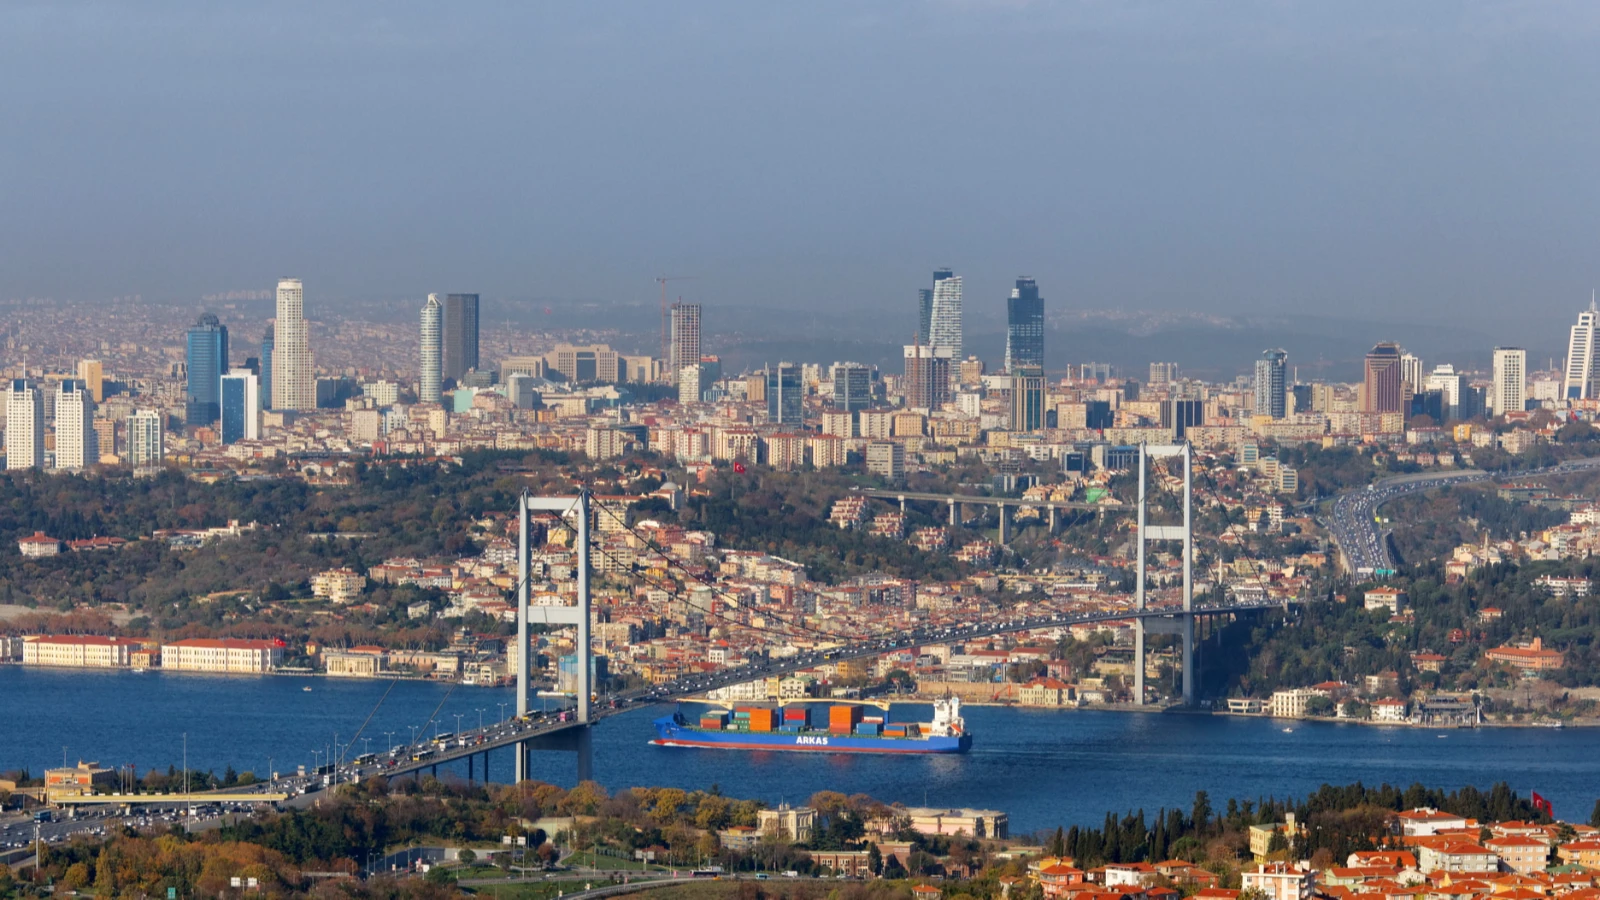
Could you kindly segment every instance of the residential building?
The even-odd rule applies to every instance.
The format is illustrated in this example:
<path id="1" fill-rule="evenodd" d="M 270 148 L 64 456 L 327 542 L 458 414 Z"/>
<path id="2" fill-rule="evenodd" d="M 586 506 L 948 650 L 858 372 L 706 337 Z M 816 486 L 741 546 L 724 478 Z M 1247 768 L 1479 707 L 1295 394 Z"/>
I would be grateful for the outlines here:
<path id="1" fill-rule="evenodd" d="M 271 372 L 272 384 L 271 401 L 275 410 L 311 410 L 316 408 L 314 368 L 309 342 L 308 324 L 304 316 L 304 290 L 300 279 L 286 278 L 279 281 L 276 294 L 275 340 L 272 353 Z"/>
<path id="2" fill-rule="evenodd" d="M 1543 872 L 1548 865 L 1550 848 L 1546 842 L 1522 835 L 1504 835 L 1494 837 L 1484 842 L 1484 848 L 1496 854 L 1504 868 L 1522 875 L 1530 875 Z"/>
<path id="3" fill-rule="evenodd" d="M 1023 366 L 1042 370 L 1044 366 L 1044 304 L 1034 279 L 1019 276 L 1007 304 L 1007 339 L 1005 361 L 1007 371 L 1013 373 Z"/>
<path id="4" fill-rule="evenodd" d="M 675 385 L 682 377 L 684 368 L 692 366 L 698 370 L 702 358 L 701 335 L 701 305 L 676 303 L 670 309 L 670 341 L 668 365 Z M 698 402 L 699 396 L 698 391 L 693 401 Z M 684 401 L 680 390 L 680 403 Z"/>
<path id="5" fill-rule="evenodd" d="M 1563 396 L 1567 399 L 1591 399 L 1600 398 L 1600 349 L 1597 345 L 1597 340 L 1600 336 L 1600 311 L 1592 294 L 1590 309 L 1580 313 L 1576 324 L 1571 327 L 1565 375 Z"/>
<path id="6" fill-rule="evenodd" d="M 242 440 L 258 440 L 260 436 L 260 398 L 259 394 L 260 378 L 255 374 L 243 370 L 225 375 L 222 380 L 220 441 L 226 446 Z"/>
<path id="7" fill-rule="evenodd" d="M 1454 814 L 1442 812 L 1435 808 L 1422 807 L 1395 813 L 1395 822 L 1402 836 L 1407 837 L 1425 837 L 1448 831 L 1457 831 L 1467 828 L 1468 822 L 1466 818 Z"/>
<path id="8" fill-rule="evenodd" d="M 285 646 L 283 642 L 266 640 L 194 638 L 163 645 L 161 649 L 161 668 L 165 671 L 180 671 L 222 673 L 268 673 L 282 662 Z"/>
<path id="9" fill-rule="evenodd" d="M 1315 891 L 1317 874 L 1312 870 L 1302 871 L 1283 863 L 1261 863 L 1252 871 L 1241 872 L 1241 890 L 1246 891 L 1258 891 L 1265 896 L 1265 900 L 1310 900 Z"/>
<path id="10" fill-rule="evenodd" d="M 1536 637 L 1526 646 L 1503 646 L 1494 648 L 1485 652 L 1484 658 L 1492 662 L 1500 662 L 1524 671 L 1535 672 L 1559 670 L 1564 666 L 1564 656 L 1560 651 L 1544 649 L 1542 643 L 1542 638 Z"/>
<path id="11" fill-rule="evenodd" d="M 100 668 L 116 668 L 129 666 L 133 652 L 142 646 L 139 641 L 131 639 L 90 635 L 42 635 L 25 638 L 22 661 L 24 665 Z"/>
<path id="12" fill-rule="evenodd" d="M 479 295 L 475 293 L 446 294 L 444 303 L 443 330 L 442 377 L 459 383 L 465 373 L 479 368 Z"/>
<path id="13" fill-rule="evenodd" d="M 904 447 L 901 443 L 890 441 L 871 441 L 866 445 L 865 456 L 866 469 L 869 473 L 892 479 L 903 477 L 905 469 Z"/>
<path id="14" fill-rule="evenodd" d="M 97 463 L 99 458 L 98 436 L 93 427 L 94 401 L 88 391 L 77 380 L 67 379 L 62 382 L 55 402 L 55 469 L 80 470 Z"/>
<path id="15" fill-rule="evenodd" d="M 1364 608 L 1368 610 L 1387 609 L 1391 614 L 1398 615 L 1405 611 L 1407 603 L 1407 596 L 1405 592 L 1393 587 L 1385 586 L 1366 591 L 1364 595 Z"/>
<path id="16" fill-rule="evenodd" d="M 36 531 L 31 536 L 20 538 L 17 542 L 19 551 L 24 557 L 35 558 L 45 557 L 58 555 L 62 549 L 60 540 L 46 535 L 42 532 Z"/>
<path id="17" fill-rule="evenodd" d="M 82 359 L 77 366 L 77 377 L 84 385 L 96 403 L 102 403 L 104 399 L 103 374 L 103 367 L 100 360 L 90 359 Z"/>
<path id="18" fill-rule="evenodd" d="M 136 470 L 160 467 L 164 458 L 162 416 L 158 410 L 136 410 L 127 420 L 128 463 Z"/>
<path id="19" fill-rule="evenodd" d="M 904 345 L 905 375 L 903 387 L 906 407 L 912 409 L 939 410 L 948 402 L 950 393 L 950 367 L 953 356 L 950 347 L 914 344 Z"/>
<path id="20" fill-rule="evenodd" d="M 1254 415 L 1275 419 L 1285 418 L 1287 412 L 1287 396 L 1286 351 L 1279 349 L 1270 349 L 1263 352 L 1255 365 L 1254 392 Z"/>
<path id="21" fill-rule="evenodd" d="M 438 294 L 430 293 L 420 312 L 420 342 L 418 388 L 418 400 L 422 403 L 441 403 L 443 371 L 443 305 Z"/>
<path id="22" fill-rule="evenodd" d="M 1147 383 L 1151 387 L 1160 387 L 1170 385 L 1178 380 L 1178 365 L 1174 362 L 1151 362 L 1149 366 L 1149 371 Z"/>
<path id="23" fill-rule="evenodd" d="M 1390 342 L 1380 342 L 1365 357 L 1364 375 L 1363 411 L 1370 413 L 1397 413 L 1403 410 L 1401 350 L 1397 344 Z"/>
<path id="24" fill-rule="evenodd" d="M 1074 686 L 1054 678 L 1040 677 L 1029 682 L 1018 689 L 1018 701 L 1021 706 L 1066 707 L 1076 706 L 1077 702 L 1076 690 Z"/>
<path id="25" fill-rule="evenodd" d="M 1522 412 L 1526 406 L 1526 349 L 1511 347 L 1495 347 L 1493 354 L 1493 393 L 1492 416 L 1503 416 L 1509 412 Z"/>
<path id="26" fill-rule="evenodd" d="M 5 425 L 6 469 L 11 470 L 43 467 L 45 458 L 44 440 L 45 422 L 43 394 L 39 388 L 25 379 L 13 379 L 7 397 L 7 414 Z"/>
<path id="27" fill-rule="evenodd" d="M 209 425 L 216 422 L 220 414 L 221 398 L 221 379 L 229 370 L 229 353 L 228 330 L 213 313 L 203 313 L 187 333 L 186 361 L 187 371 L 187 400 L 185 408 L 185 423 L 190 426 Z"/>
<path id="28" fill-rule="evenodd" d="M 348 568 L 340 568 L 321 572 L 313 576 L 311 580 L 313 595 L 318 598 L 341 604 L 352 602 L 359 598 L 367 582 L 366 577 Z"/>
<path id="29" fill-rule="evenodd" d="M 1471 840 L 1442 836 L 1419 842 L 1417 848 L 1419 870 L 1425 874 L 1439 873 L 1464 874 L 1490 874 L 1499 872 L 1500 860 L 1495 853 Z"/>

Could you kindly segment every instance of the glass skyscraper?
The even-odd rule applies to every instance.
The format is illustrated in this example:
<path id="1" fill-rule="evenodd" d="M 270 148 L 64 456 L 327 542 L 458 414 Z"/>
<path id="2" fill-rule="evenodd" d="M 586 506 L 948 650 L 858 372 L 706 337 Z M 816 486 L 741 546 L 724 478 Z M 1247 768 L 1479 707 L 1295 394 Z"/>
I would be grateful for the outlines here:
<path id="1" fill-rule="evenodd" d="M 447 294 L 444 304 L 443 351 L 443 377 L 459 382 L 465 372 L 479 367 L 479 294 Z"/>
<path id="2" fill-rule="evenodd" d="M 768 410 L 767 421 L 771 424 L 799 426 L 802 422 L 803 412 L 803 383 L 800 365 L 785 362 L 767 369 L 765 391 Z"/>
<path id="3" fill-rule="evenodd" d="M 932 342 L 932 328 L 934 297 L 934 288 L 919 289 L 919 322 L 917 336 L 919 342 L 925 344 Z M 933 283 L 936 288 L 938 283 L 953 276 L 953 271 L 947 268 L 935 270 L 933 274 Z"/>
<path id="4" fill-rule="evenodd" d="M 1006 369 L 1012 373 L 1023 367 L 1044 368 L 1044 304 L 1034 279 L 1018 277 L 1007 305 L 1007 322 Z"/>
<path id="5" fill-rule="evenodd" d="M 221 379 L 228 371 L 229 350 L 227 329 L 213 313 L 202 314 L 187 333 L 187 400 L 184 420 L 189 426 L 208 425 L 216 422 L 220 414 L 221 392 Z"/>
<path id="6" fill-rule="evenodd" d="M 222 379 L 221 402 L 221 440 L 223 444 L 231 444 L 241 440 L 259 439 L 259 379 L 255 374 L 246 372 L 226 374 Z"/>
<path id="7" fill-rule="evenodd" d="M 262 409 L 273 409 L 272 387 L 273 379 L 273 359 L 275 344 L 275 330 L 273 325 L 269 324 L 266 328 L 262 340 L 262 351 L 260 359 L 260 401 Z"/>
<path id="8" fill-rule="evenodd" d="M 1286 351 L 1280 349 L 1265 350 L 1255 365 L 1254 394 L 1254 415 L 1276 419 L 1284 418 L 1287 413 Z"/>

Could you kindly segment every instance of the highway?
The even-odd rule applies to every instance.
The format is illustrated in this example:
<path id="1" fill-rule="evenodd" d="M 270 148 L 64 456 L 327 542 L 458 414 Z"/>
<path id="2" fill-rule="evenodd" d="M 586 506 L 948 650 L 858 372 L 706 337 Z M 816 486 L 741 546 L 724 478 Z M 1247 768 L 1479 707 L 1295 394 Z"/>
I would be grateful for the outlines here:
<path id="1" fill-rule="evenodd" d="M 1346 571 L 1351 574 L 1367 575 L 1397 568 L 1387 543 L 1390 529 L 1382 528 L 1376 520 L 1379 507 L 1396 498 L 1450 485 L 1482 482 L 1497 477 L 1479 470 L 1463 470 L 1446 474 L 1420 473 L 1391 477 L 1340 495 L 1334 501 L 1330 515 L 1325 523 L 1344 557 Z M 1572 473 L 1600 467 L 1600 457 L 1567 461 L 1555 466 L 1519 473 L 1508 473 L 1498 477 L 1510 481 Z"/>

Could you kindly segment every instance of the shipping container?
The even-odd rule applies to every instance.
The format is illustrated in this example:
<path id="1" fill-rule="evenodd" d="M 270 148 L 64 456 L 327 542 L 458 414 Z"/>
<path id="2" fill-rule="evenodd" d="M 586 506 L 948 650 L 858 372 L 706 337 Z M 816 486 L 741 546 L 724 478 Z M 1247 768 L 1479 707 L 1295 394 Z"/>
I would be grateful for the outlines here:
<path id="1" fill-rule="evenodd" d="M 871 723 L 863 722 L 855 725 L 855 733 L 861 735 L 870 735 L 875 736 L 880 734 L 881 726 L 879 723 Z"/>

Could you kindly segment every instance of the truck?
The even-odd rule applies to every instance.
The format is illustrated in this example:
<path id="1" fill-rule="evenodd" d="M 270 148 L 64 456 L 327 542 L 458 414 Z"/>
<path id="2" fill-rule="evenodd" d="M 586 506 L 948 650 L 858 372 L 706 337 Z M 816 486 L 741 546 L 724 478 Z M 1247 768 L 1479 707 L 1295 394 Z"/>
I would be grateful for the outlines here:
<path id="1" fill-rule="evenodd" d="M 53 821 L 53 811 L 47 809 L 34 812 L 33 821 L 37 823 L 48 823 Z"/>

